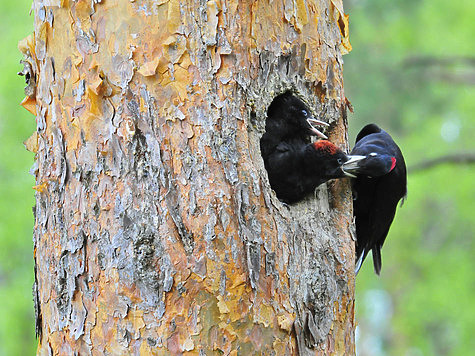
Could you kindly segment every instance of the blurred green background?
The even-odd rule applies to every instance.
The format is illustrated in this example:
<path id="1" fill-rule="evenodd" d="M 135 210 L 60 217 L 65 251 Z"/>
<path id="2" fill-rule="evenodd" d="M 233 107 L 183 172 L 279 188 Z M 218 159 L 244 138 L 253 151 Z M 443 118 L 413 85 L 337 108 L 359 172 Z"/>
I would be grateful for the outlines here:
<path id="1" fill-rule="evenodd" d="M 475 165 L 442 165 L 422 171 L 410 170 L 415 164 L 450 153 L 475 152 L 475 1 L 419 0 L 345 0 L 345 12 L 350 15 L 350 35 L 353 51 L 345 56 L 344 74 L 346 95 L 354 106 L 354 113 L 349 118 L 351 145 L 360 128 L 370 122 L 378 123 L 392 135 L 403 151 L 408 167 L 408 197 L 403 207 L 399 208 L 382 252 L 383 268 L 379 279 L 373 272 L 372 257 L 368 256 L 357 278 L 357 349 L 360 356 L 390 355 L 399 356 L 446 355 L 474 355 L 475 345 Z"/>
<path id="2" fill-rule="evenodd" d="M 34 203 L 34 177 L 28 174 L 33 162 L 34 155 L 25 150 L 22 142 L 30 136 L 36 128 L 34 117 L 19 105 L 24 96 L 24 79 L 16 74 L 23 69 L 19 62 L 23 55 L 17 50 L 17 42 L 33 32 L 33 16 L 28 16 L 32 0 L 0 0 L 0 7 L 0 134 L 0 356 L 35 355 L 36 345 L 34 330 L 34 315 L 32 298 L 33 268 L 32 234 L 34 221 L 32 210 Z"/>
<path id="3" fill-rule="evenodd" d="M 350 16 L 350 35 L 353 51 L 345 57 L 345 92 L 355 109 L 349 118 L 351 143 L 363 124 L 375 122 L 391 133 L 402 149 L 409 168 L 417 163 L 450 153 L 475 152 L 475 36 L 475 1 L 422 0 L 347 0 L 344 9 Z M 404 206 L 399 209 L 383 250 L 383 270 L 380 278 L 373 274 L 371 256 L 366 261 L 357 279 L 357 347 L 359 356 L 374 356 L 471 355 L 475 349 L 475 245 L 475 165 L 451 165 L 447 164 L 421 171 L 409 171 L 408 198 Z M 34 117 L 18 105 L 23 97 L 23 79 L 15 75 L 21 68 L 17 41 L 33 32 L 33 17 L 28 15 L 32 0 L 0 1 L 0 30 L 2 34 L 0 66 L 0 355 L 32 355 L 36 349 L 32 297 L 33 271 L 32 240 L 34 193 L 34 178 L 27 174 L 33 163 L 33 155 L 25 150 L 22 143 L 35 129 Z"/>

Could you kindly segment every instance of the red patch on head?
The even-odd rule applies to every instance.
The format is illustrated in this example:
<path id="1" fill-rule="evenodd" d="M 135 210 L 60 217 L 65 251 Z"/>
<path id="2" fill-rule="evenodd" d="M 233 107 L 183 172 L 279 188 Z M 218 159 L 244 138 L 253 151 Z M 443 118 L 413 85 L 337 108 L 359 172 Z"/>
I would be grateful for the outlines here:
<path id="1" fill-rule="evenodd" d="M 396 164 L 396 159 L 395 157 L 391 157 L 392 164 L 390 170 L 391 171 L 395 168 Z"/>
<path id="2" fill-rule="evenodd" d="M 332 155 L 336 154 L 339 150 L 339 148 L 329 141 L 325 140 L 319 140 L 313 144 L 316 151 L 323 151 L 328 153 Z"/>

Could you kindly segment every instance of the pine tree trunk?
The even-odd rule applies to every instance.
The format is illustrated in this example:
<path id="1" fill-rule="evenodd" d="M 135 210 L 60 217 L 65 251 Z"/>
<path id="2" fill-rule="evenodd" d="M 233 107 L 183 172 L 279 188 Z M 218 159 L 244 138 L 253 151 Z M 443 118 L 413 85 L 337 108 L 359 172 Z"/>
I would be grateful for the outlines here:
<path id="1" fill-rule="evenodd" d="M 351 237 L 351 195 L 346 180 L 333 181 L 318 188 L 315 196 L 289 207 L 282 204 L 270 188 L 259 149 L 259 139 L 263 133 L 267 107 L 275 96 L 288 88 L 308 102 L 318 116 L 331 123 L 330 139 L 342 147 L 346 147 L 346 105 L 342 77 L 342 53 L 349 49 L 347 26 L 341 0 L 321 1 L 192 1 L 34 0 L 35 34 L 21 43 L 29 85 L 23 105 L 36 114 L 37 130 L 26 146 L 36 152 L 36 197 L 34 238 L 36 269 L 35 295 L 39 341 L 38 353 L 44 355 L 132 354 L 267 355 L 354 355 L 354 243 Z"/>

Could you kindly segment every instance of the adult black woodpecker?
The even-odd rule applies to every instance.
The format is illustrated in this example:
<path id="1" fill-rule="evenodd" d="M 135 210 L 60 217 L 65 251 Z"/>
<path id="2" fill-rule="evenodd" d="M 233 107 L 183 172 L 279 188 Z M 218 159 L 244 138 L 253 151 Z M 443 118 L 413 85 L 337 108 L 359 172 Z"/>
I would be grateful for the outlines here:
<path id="1" fill-rule="evenodd" d="M 324 140 L 310 144 L 310 136 L 317 136 L 321 138 L 327 138 L 324 134 L 317 130 L 314 125 L 329 125 L 312 117 L 308 108 L 302 101 L 290 93 L 287 92 L 276 97 L 268 109 L 266 124 L 266 131 L 260 140 L 261 151 L 265 166 L 268 173 L 270 184 L 279 199 L 287 203 L 293 203 L 302 199 L 307 195 L 314 191 L 316 187 L 330 179 L 343 177 L 346 175 L 342 168 L 343 163 L 350 161 L 354 162 L 353 158 L 348 156 L 331 142 Z"/>
<path id="2" fill-rule="evenodd" d="M 344 171 L 355 176 L 352 182 L 352 186 L 354 197 L 354 212 L 356 227 L 356 265 L 355 269 L 357 274 L 370 249 L 372 251 L 374 270 L 379 276 L 381 269 L 381 249 L 394 218 L 398 202 L 406 196 L 407 188 L 406 165 L 400 149 L 389 134 L 374 124 L 369 124 L 362 129 L 357 136 L 355 145 L 350 155 L 364 156 L 365 158 L 356 162 L 350 162 L 343 166 Z"/>

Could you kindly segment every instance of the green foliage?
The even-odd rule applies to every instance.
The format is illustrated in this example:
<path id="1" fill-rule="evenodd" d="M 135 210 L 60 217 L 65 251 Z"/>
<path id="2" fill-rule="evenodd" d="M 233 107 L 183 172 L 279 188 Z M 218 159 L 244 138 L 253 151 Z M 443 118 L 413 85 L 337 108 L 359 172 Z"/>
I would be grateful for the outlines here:
<path id="1" fill-rule="evenodd" d="M 16 46 L 20 39 L 31 33 L 33 26 L 33 18 L 28 16 L 31 0 L 0 1 L 0 31 L 2 38 L 0 45 L 0 66 L 1 70 L 0 81 L 0 223 L 0 355 L 33 355 L 36 348 L 34 332 L 34 316 L 32 298 L 33 272 L 32 239 L 34 194 L 31 188 L 34 184 L 34 178 L 27 173 L 33 162 L 33 155 L 26 151 L 22 143 L 35 129 L 34 117 L 21 107 L 19 103 L 23 97 L 23 79 L 16 75 L 23 67 L 18 63 L 22 57 Z"/>
<path id="2" fill-rule="evenodd" d="M 441 0 L 409 1 L 353 0 L 345 9 L 350 15 L 350 37 L 354 50 L 345 57 L 345 90 L 356 112 L 348 119 L 352 138 L 365 123 L 376 122 L 392 134 L 403 150 L 409 170 L 407 202 L 398 212 L 383 250 L 383 266 L 381 278 L 374 275 L 370 255 L 357 278 L 357 319 L 360 326 L 358 350 L 360 355 L 467 355 L 473 353 L 475 342 L 472 335 L 475 330 L 475 306 L 472 301 L 475 290 L 474 276 L 475 234 L 475 166 L 449 165 L 440 166 L 424 171 L 411 173 L 410 167 L 419 162 L 449 153 L 468 151 L 475 152 L 475 125 L 473 115 L 475 108 L 473 78 L 475 71 L 473 63 L 473 34 L 475 30 L 475 2 L 449 2 Z M 372 316 L 376 309 L 374 295 L 375 290 L 389 296 L 390 304 L 381 312 L 389 318 L 389 326 L 384 328 L 385 318 L 373 323 Z"/>

